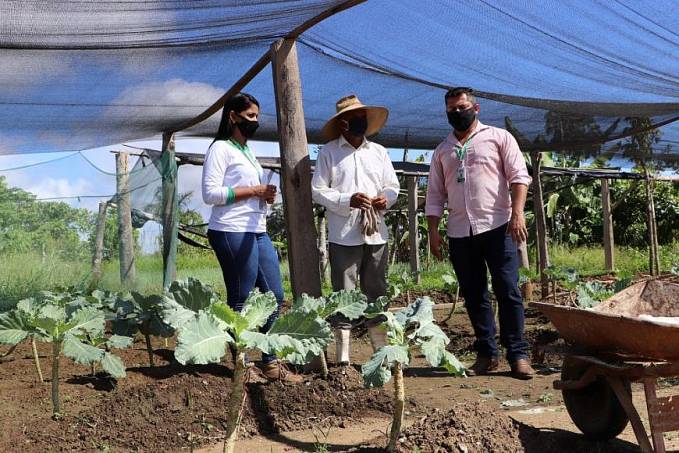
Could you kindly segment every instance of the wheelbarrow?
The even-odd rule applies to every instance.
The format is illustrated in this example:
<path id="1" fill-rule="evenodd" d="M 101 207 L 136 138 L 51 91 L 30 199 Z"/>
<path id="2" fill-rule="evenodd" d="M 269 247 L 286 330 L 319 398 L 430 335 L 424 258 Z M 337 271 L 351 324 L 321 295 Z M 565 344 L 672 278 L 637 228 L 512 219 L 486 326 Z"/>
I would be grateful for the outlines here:
<path id="1" fill-rule="evenodd" d="M 561 379 L 554 382 L 554 388 L 562 391 L 565 406 L 573 422 L 587 437 L 599 440 L 611 439 L 619 435 L 630 421 L 642 452 L 666 452 L 662 433 L 679 430 L 679 396 L 659 397 L 656 392 L 657 378 L 679 376 L 679 288 L 679 284 L 653 280 L 632 285 L 591 309 L 586 309 L 538 302 L 530 303 L 548 318 L 568 345 L 564 352 Z M 653 447 L 632 400 L 631 382 L 643 382 Z"/>

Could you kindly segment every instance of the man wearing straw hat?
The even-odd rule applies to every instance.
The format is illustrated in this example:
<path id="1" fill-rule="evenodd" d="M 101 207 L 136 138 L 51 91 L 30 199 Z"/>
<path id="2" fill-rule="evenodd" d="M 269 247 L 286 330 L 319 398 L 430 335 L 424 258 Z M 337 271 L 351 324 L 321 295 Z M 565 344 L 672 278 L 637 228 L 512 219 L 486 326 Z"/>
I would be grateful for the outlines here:
<path id="1" fill-rule="evenodd" d="M 338 100 L 336 104 L 336 114 L 323 126 L 322 133 L 329 142 L 324 145 L 318 156 L 312 183 L 313 200 L 327 209 L 330 250 L 331 281 L 334 291 L 355 289 L 358 282 L 362 291 L 370 302 L 386 294 L 387 285 L 386 276 L 388 230 L 382 214 L 397 201 L 400 186 L 386 148 L 365 138 L 380 131 L 387 119 L 389 113 L 385 107 L 365 106 L 354 94 Z M 348 364 L 351 323 L 345 319 L 338 319 L 334 322 L 338 364 Z M 373 348 L 377 349 L 385 344 L 385 335 L 375 326 L 368 328 Z"/>

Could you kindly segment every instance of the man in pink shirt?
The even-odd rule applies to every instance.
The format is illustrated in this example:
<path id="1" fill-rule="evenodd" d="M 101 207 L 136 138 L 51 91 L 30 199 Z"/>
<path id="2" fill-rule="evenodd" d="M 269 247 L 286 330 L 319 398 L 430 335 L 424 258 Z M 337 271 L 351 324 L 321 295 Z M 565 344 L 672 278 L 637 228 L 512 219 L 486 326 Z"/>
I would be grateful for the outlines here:
<path id="1" fill-rule="evenodd" d="M 524 338 L 524 306 L 518 286 L 518 261 L 517 244 L 528 239 L 523 210 L 530 180 L 523 157 L 516 141 L 506 130 L 482 124 L 477 118 L 480 108 L 470 88 L 453 88 L 446 93 L 445 98 L 448 121 L 454 129 L 436 149 L 431 161 L 425 212 L 428 218 L 429 240 L 431 252 L 441 260 L 441 239 L 438 228 L 446 204 L 449 214 L 447 230 L 450 256 L 476 337 L 474 347 L 477 353 L 476 361 L 467 371 L 472 375 L 488 374 L 498 368 L 498 348 L 495 340 L 496 326 L 488 291 L 487 269 L 490 273 L 494 293 L 498 299 L 501 344 L 505 347 L 513 376 L 528 380 L 535 374 L 527 355 L 528 345 Z"/>

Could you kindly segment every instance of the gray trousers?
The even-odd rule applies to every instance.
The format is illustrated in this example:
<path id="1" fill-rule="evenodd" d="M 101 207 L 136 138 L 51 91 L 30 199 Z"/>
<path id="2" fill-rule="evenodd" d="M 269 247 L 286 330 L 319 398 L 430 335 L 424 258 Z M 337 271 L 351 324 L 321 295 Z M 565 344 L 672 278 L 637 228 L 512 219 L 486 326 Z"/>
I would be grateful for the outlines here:
<path id="1" fill-rule="evenodd" d="M 375 301 L 378 297 L 386 295 L 387 289 L 387 278 L 386 274 L 388 257 L 388 244 L 372 245 L 365 244 L 356 246 L 344 246 L 330 242 L 329 253 L 331 272 L 331 279 L 333 291 L 346 290 L 354 290 L 360 283 L 360 289 L 366 296 L 369 302 Z M 353 323 L 340 314 L 330 320 L 334 328 L 349 329 Z"/>

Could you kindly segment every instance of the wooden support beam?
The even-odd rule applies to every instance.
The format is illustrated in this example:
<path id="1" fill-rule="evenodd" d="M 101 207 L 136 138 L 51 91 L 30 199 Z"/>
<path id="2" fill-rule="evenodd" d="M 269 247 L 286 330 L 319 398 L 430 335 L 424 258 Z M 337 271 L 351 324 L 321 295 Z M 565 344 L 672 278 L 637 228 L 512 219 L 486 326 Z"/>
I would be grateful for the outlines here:
<path id="1" fill-rule="evenodd" d="M 654 276 L 659 274 L 659 258 L 658 253 L 657 230 L 654 202 L 653 189 L 653 181 L 645 162 L 642 162 L 642 164 L 646 178 L 645 182 L 646 202 L 646 212 L 647 230 L 649 245 L 649 273 Z"/>
<path id="2" fill-rule="evenodd" d="M 521 242 L 523 243 L 518 244 L 517 249 L 520 261 L 520 267 L 529 270 L 530 268 L 530 263 L 527 244 L 526 242 Z M 529 280 L 522 284 L 521 288 L 522 296 L 525 301 L 531 301 L 534 287 L 533 281 Z"/>
<path id="3" fill-rule="evenodd" d="M 318 242 L 319 266 L 319 271 L 322 281 L 325 282 L 329 280 L 329 253 L 327 237 L 327 218 L 325 209 L 320 209 L 318 217 Z"/>
<path id="4" fill-rule="evenodd" d="M 613 272 L 615 267 L 614 256 L 614 238 L 612 214 L 610 193 L 609 180 L 607 179 L 602 179 L 601 182 L 602 209 L 603 209 L 603 237 L 605 260 L 605 267 L 608 272 Z"/>
<path id="5" fill-rule="evenodd" d="M 134 257 L 133 239 L 130 202 L 129 181 L 128 154 L 120 152 L 116 154 L 116 168 L 118 225 L 120 273 L 121 284 L 126 288 L 130 288 L 134 286 L 136 278 L 136 271 Z"/>
<path id="6" fill-rule="evenodd" d="M 533 166 L 533 179 L 532 183 L 533 195 L 533 201 L 535 217 L 537 244 L 539 256 L 539 268 L 541 280 L 541 295 L 543 300 L 547 298 L 549 290 L 549 283 L 544 271 L 550 264 L 547 247 L 548 241 L 546 229 L 546 219 L 540 175 L 541 159 L 541 153 L 538 151 L 531 151 L 531 158 Z"/>
<path id="7" fill-rule="evenodd" d="M 417 215 L 418 201 L 418 196 L 417 177 L 409 176 L 407 177 L 408 201 L 408 216 L 409 238 L 409 243 L 410 269 L 416 283 L 416 284 L 420 284 L 420 267 L 418 225 Z"/>
<path id="8" fill-rule="evenodd" d="M 162 186 L 162 206 L 161 210 L 163 233 L 163 288 L 167 289 L 176 278 L 176 260 L 178 240 L 178 236 L 177 232 L 179 215 L 178 217 L 177 166 L 175 158 L 175 145 L 174 134 L 170 133 L 163 134 L 161 162 Z"/>
<path id="9" fill-rule="evenodd" d="M 99 207 L 96 226 L 95 239 L 95 243 L 92 266 L 92 279 L 90 285 L 93 289 L 97 287 L 100 281 L 101 277 L 103 256 L 104 240 L 108 202 L 103 201 L 99 203 Z"/>
<path id="10" fill-rule="evenodd" d="M 281 178 L 288 243 L 288 254 L 292 291 L 295 298 L 305 293 L 316 298 L 321 295 L 321 285 L 319 269 L 319 262 L 311 192 L 311 175 L 302 99 L 302 92 L 295 40 L 291 39 L 280 39 L 271 46 L 271 56 L 281 158 Z"/>

